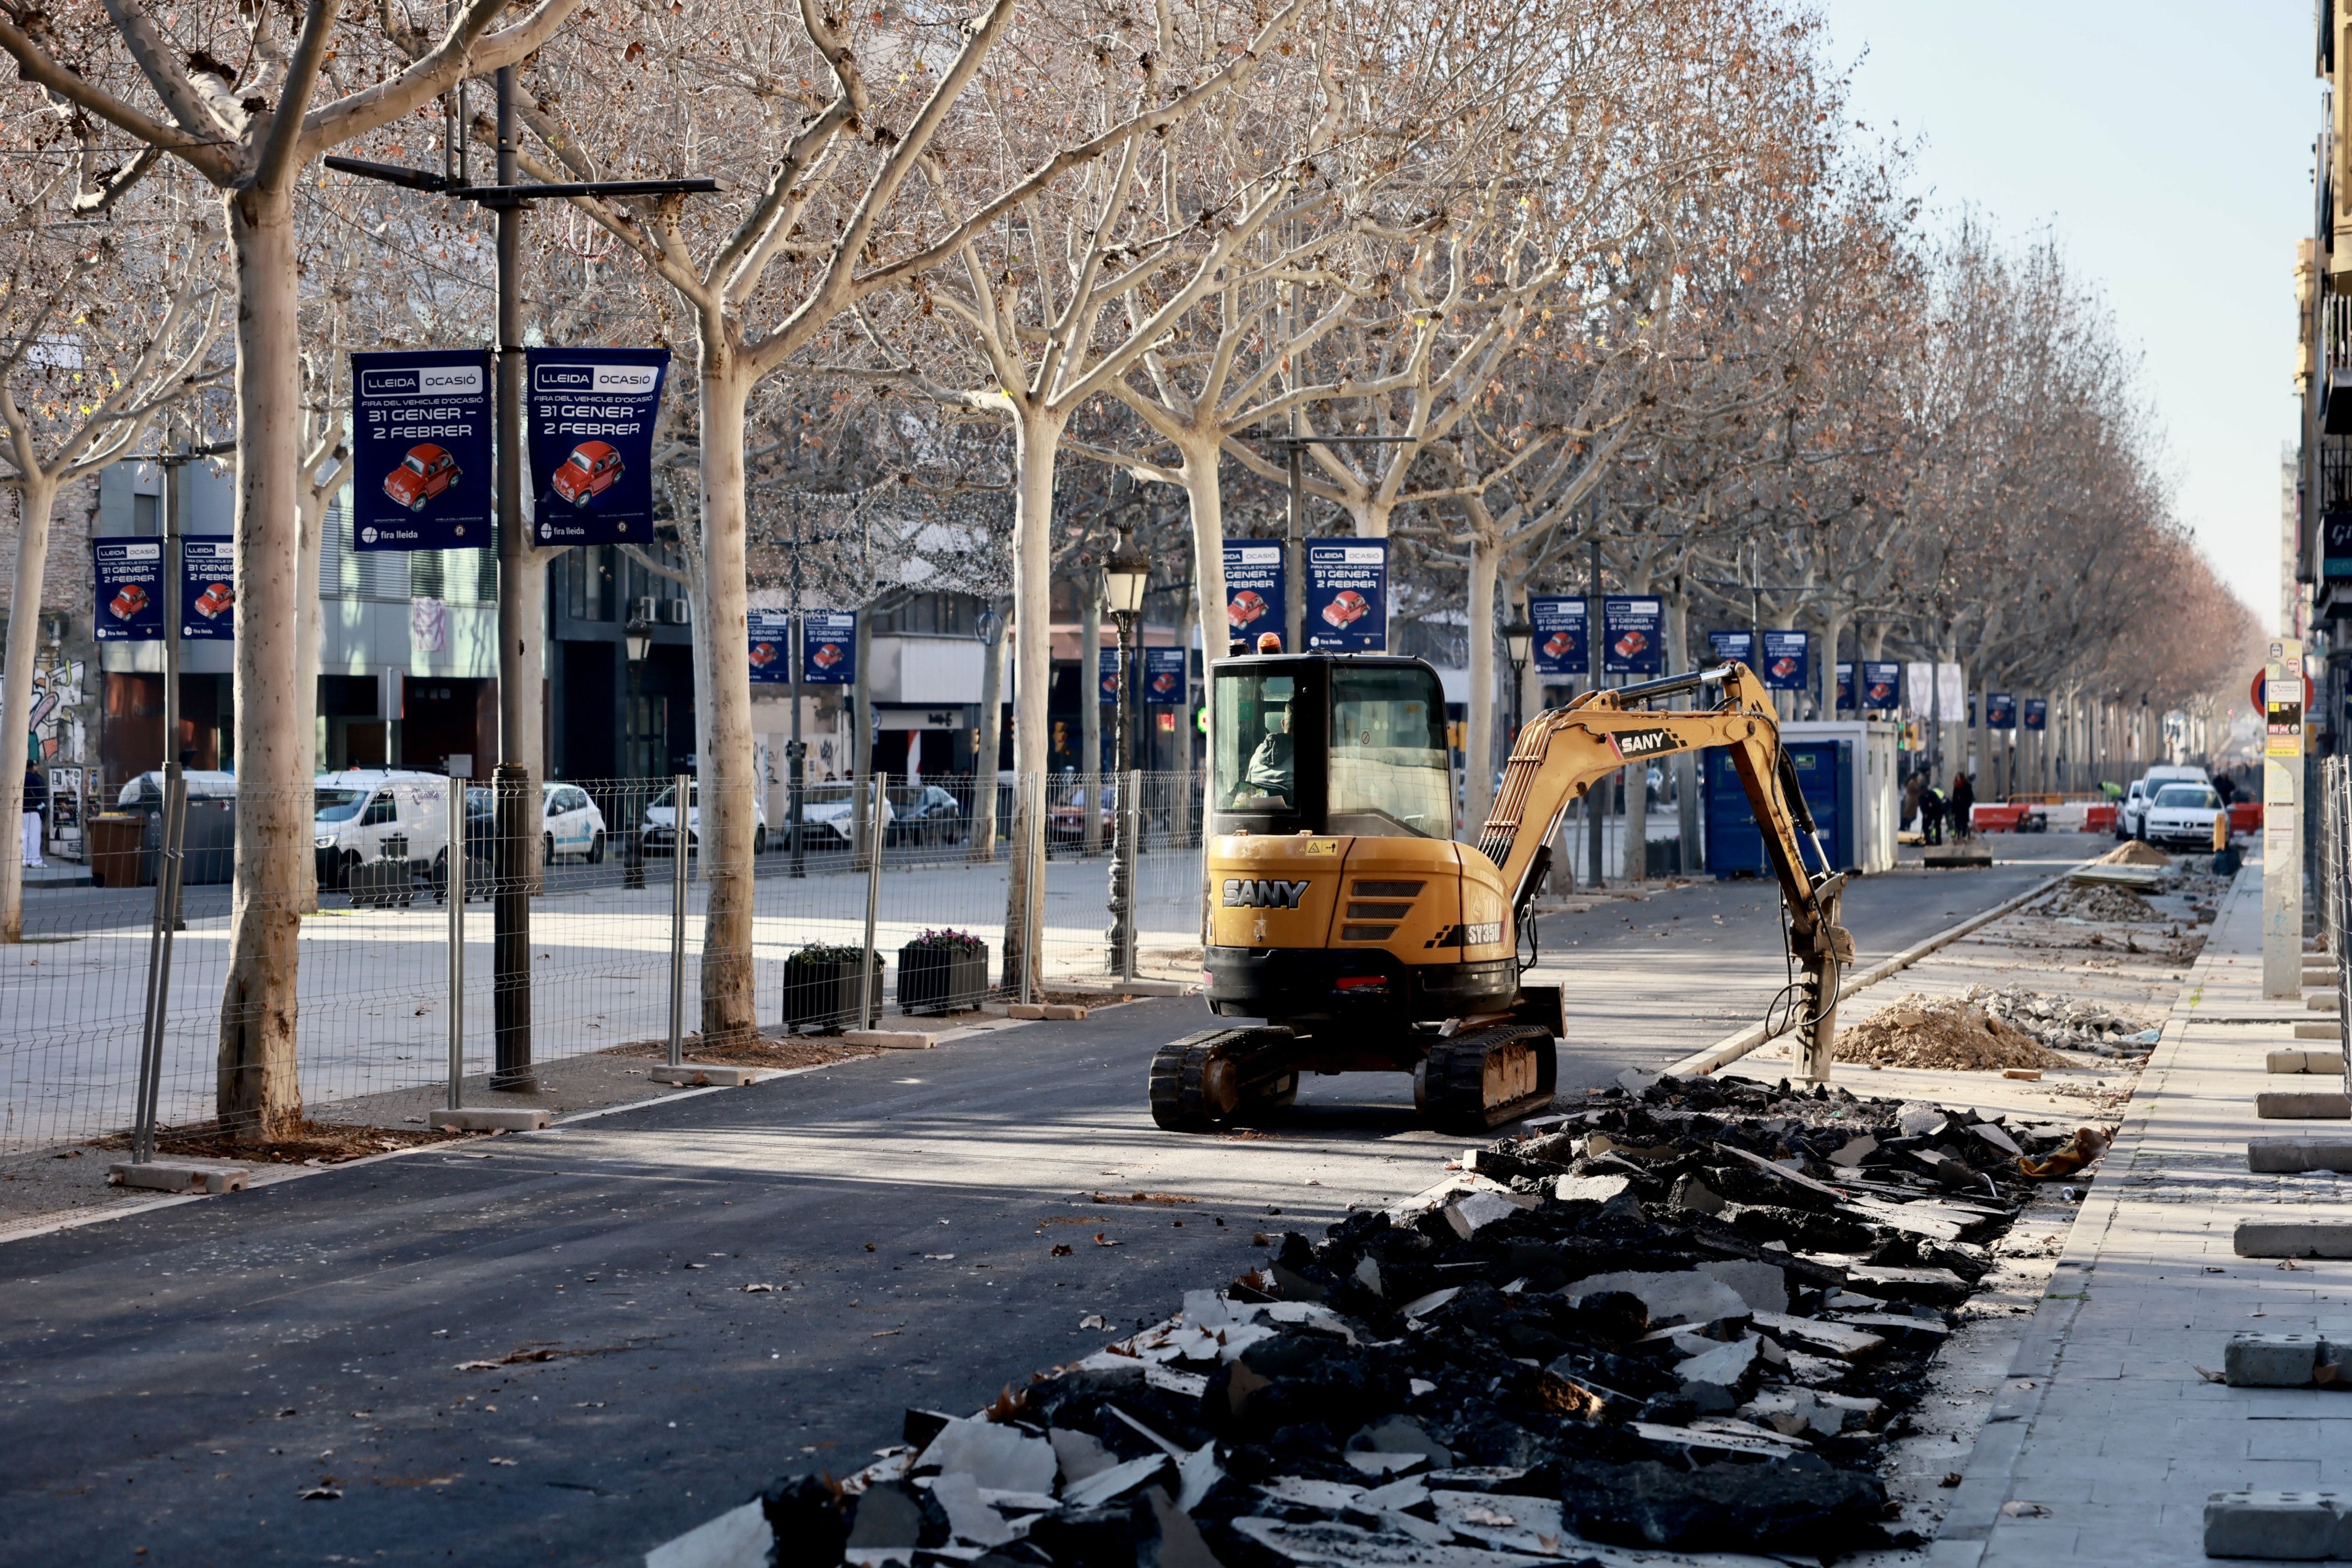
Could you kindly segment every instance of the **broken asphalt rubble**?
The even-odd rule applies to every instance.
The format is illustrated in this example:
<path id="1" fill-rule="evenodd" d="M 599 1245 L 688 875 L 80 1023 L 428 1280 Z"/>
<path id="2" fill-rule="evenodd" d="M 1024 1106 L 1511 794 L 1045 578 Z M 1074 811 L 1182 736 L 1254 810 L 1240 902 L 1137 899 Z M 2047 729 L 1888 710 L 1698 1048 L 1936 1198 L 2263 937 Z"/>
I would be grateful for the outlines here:
<path id="1" fill-rule="evenodd" d="M 1468 1152 L 1446 1184 L 1394 1210 L 1350 1213 L 1319 1242 L 1286 1233 L 1266 1264 L 1224 1289 L 1187 1291 L 1181 1313 L 962 1418 L 908 1411 L 902 1447 L 844 1482 L 805 1474 L 778 1481 L 760 1500 L 782 1564 L 965 1563 L 1190 1568 L 1332 1563 L 1480 1568 L 1579 1561 L 1579 1542 L 1817 1556 L 1907 1543 L 1875 1468 L 1880 1446 L 1900 1431 L 1928 1366 L 2032 1186 L 2020 1163 L 2077 1144 L 2072 1131 L 2035 1131 L 1961 1110 L 1730 1080 L 1630 1078 L 1529 1135 Z"/>

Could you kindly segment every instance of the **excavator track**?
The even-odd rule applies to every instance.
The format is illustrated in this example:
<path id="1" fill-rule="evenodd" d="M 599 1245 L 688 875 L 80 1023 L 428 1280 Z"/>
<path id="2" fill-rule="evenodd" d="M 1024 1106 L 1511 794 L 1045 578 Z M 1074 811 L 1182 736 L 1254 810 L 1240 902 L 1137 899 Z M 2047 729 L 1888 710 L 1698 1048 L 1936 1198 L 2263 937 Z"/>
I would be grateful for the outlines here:
<path id="1" fill-rule="evenodd" d="M 1414 1075 L 1416 1108 L 1428 1124 L 1443 1131 L 1480 1132 L 1549 1106 L 1557 1083 L 1556 1043 L 1549 1030 L 1538 1025 L 1503 1024 L 1462 1032 L 1435 1043 Z"/>
<path id="2" fill-rule="evenodd" d="M 1286 1109 L 1297 1097 L 1297 1073 L 1282 1063 L 1282 1048 L 1296 1041 L 1292 1031 L 1279 1026 L 1206 1031 L 1164 1045 L 1155 1052 L 1149 1075 L 1149 1096 L 1153 1122 L 1164 1131 L 1203 1132 L 1234 1122 L 1258 1120 Z"/>

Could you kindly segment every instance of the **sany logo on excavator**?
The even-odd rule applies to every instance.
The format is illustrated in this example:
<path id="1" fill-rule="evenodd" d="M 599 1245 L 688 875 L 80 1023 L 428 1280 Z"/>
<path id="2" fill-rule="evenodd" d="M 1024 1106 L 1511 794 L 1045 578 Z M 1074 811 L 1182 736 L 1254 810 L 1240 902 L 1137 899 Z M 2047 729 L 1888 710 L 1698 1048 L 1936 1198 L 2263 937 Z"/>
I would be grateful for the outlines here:
<path id="1" fill-rule="evenodd" d="M 1226 879 L 1223 884 L 1223 905 L 1229 908 L 1297 909 L 1310 885 L 1309 879 L 1288 880 L 1277 879 Z"/>
<path id="2" fill-rule="evenodd" d="M 1680 744 L 1671 730 L 1663 727 L 1613 732 L 1607 736 L 1620 758 L 1629 759 L 1678 749 Z"/>

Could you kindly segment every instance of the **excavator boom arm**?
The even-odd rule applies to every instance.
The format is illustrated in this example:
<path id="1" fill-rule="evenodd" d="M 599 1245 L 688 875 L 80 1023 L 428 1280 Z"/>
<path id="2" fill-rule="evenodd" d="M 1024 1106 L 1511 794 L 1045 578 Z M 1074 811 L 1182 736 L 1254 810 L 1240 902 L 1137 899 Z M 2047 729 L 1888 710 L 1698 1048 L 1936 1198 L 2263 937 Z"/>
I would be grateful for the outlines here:
<path id="1" fill-rule="evenodd" d="M 1780 745 L 1777 719 L 1757 677 L 1735 660 L 1687 676 L 1611 690 L 1590 691 L 1563 708 L 1544 711 L 1521 729 L 1477 847 L 1500 867 L 1512 899 L 1515 922 L 1523 921 L 1543 865 L 1543 849 L 1570 805 L 1601 779 L 1630 763 L 1718 746 L 1728 747 L 1790 910 L 1793 944 L 1801 953 L 1844 960 L 1852 951 L 1835 920 L 1834 902 L 1843 879 L 1830 868 L 1789 760 Z M 1713 688 L 1719 697 L 1715 707 L 1651 711 L 1640 705 L 1685 691 L 1705 692 Z M 1821 868 L 1809 870 L 1802 847 L 1809 841 Z"/>

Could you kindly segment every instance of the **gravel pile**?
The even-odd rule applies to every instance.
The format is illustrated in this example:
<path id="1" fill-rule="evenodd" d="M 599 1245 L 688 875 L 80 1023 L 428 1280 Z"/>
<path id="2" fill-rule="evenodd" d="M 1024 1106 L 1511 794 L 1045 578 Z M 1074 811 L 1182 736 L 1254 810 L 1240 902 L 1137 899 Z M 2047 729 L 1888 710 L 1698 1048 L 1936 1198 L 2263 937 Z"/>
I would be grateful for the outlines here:
<path id="1" fill-rule="evenodd" d="M 2134 1018 L 2107 1010 L 2095 1004 L 2038 993 L 2025 987 L 1977 985 L 1967 992 L 1968 1002 L 1981 1005 L 1988 1015 L 2030 1035 L 2044 1047 L 2110 1057 L 2143 1057 L 2155 1046 L 2161 1030 Z"/>
<path id="2" fill-rule="evenodd" d="M 1353 1213 L 1319 1239 L 1268 1236 L 1265 1264 L 1223 1288 L 1187 1291 L 1181 1312 L 1072 1366 L 1037 1374 L 971 1417 L 908 1411 L 902 1447 L 849 1479 L 790 1476 L 727 1521 L 772 1532 L 778 1563 L 872 1562 L 1251 1568 L 1307 1563 L 1483 1568 L 1579 1561 L 1579 1541 L 1819 1557 L 1916 1541 L 1896 1528 L 1876 1464 L 2030 1187 L 2020 1160 L 2058 1152 L 2070 1140 L 1929 1105 L 1629 1073 L 1624 1084 L 1532 1134 L 1467 1152 L 1444 1186 L 1393 1211 Z"/>
<path id="3" fill-rule="evenodd" d="M 2034 908 L 2034 913 L 2100 923 L 2159 923 L 2167 919 L 2144 896 L 2133 890 L 2109 886 L 2063 887 Z"/>

